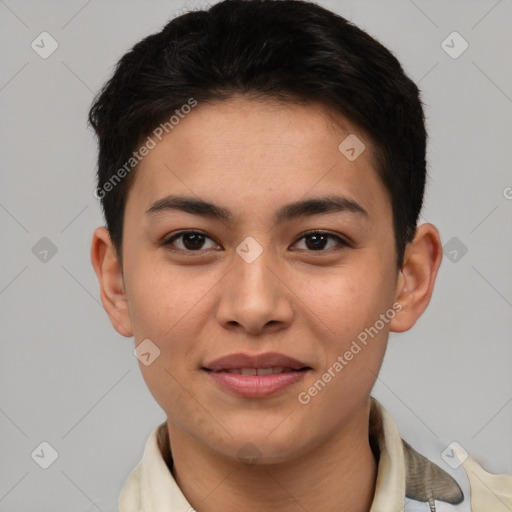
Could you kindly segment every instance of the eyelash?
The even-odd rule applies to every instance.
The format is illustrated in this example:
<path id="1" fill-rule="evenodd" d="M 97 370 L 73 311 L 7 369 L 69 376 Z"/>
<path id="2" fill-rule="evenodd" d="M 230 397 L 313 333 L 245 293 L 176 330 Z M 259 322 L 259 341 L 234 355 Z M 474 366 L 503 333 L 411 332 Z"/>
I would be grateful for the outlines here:
<path id="1" fill-rule="evenodd" d="M 351 246 L 350 243 L 339 236 L 327 231 L 312 230 L 304 233 L 295 241 L 293 245 L 310 236 L 317 235 L 324 235 L 335 239 L 339 242 L 337 247 L 327 249 L 311 250 L 303 249 L 307 252 L 314 253 L 330 253 L 333 251 L 339 251 Z M 174 241 L 181 238 L 185 235 L 190 234 L 199 234 L 207 238 L 214 240 L 201 231 L 193 230 L 186 230 L 176 233 L 162 242 L 162 246 L 171 246 Z M 173 249 L 179 252 L 192 253 L 197 253 L 206 252 L 206 250 L 199 249 L 197 250 L 192 250 L 175 248 Z"/>

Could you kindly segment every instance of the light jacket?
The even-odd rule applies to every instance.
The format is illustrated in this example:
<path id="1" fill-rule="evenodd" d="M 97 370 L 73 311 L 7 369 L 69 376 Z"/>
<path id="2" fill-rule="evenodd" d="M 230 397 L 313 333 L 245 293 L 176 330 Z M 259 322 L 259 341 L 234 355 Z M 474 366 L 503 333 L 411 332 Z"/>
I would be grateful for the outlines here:
<path id="1" fill-rule="evenodd" d="M 429 447 L 430 458 L 423 456 L 402 439 L 392 418 L 380 403 L 371 397 L 370 438 L 373 444 L 378 447 L 378 468 L 375 493 L 370 512 L 512 512 L 512 476 L 490 474 L 457 443 Z M 168 444 L 167 430 L 165 421 L 154 429 L 147 440 L 142 459 L 130 474 L 123 487 L 118 502 L 119 512 L 194 512 L 193 508 L 182 493 L 162 455 L 159 445 Z M 172 465 L 172 455 L 169 451 L 168 460 Z"/>

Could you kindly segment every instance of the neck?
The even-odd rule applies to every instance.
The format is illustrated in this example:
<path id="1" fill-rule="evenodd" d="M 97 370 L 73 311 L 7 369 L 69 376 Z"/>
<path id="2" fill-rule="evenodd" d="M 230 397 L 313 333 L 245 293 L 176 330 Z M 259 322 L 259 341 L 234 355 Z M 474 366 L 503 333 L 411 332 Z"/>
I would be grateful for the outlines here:
<path id="1" fill-rule="evenodd" d="M 335 433 L 320 445 L 298 458 L 284 463 L 245 465 L 222 456 L 208 448 L 167 422 L 169 438 L 172 446 L 172 474 L 190 504 L 199 512 L 226 512 L 227 510 L 297 512 L 320 510 L 327 512 L 369 512 L 373 500 L 377 473 L 377 464 L 369 439 L 369 422 L 370 404 L 366 407 L 361 407 L 349 425 L 341 431 Z"/>

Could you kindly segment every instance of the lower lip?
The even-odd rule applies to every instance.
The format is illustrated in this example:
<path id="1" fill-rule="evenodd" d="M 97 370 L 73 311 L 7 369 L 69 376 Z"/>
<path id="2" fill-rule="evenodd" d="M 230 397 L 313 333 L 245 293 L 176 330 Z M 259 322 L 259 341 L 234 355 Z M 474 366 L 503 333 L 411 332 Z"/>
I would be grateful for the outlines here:
<path id="1" fill-rule="evenodd" d="M 253 398 L 270 396 L 298 382 L 303 379 L 308 370 L 302 370 L 268 375 L 244 375 L 225 372 L 221 372 L 207 371 L 206 373 L 217 382 L 220 386 L 231 391 L 240 396 Z"/>

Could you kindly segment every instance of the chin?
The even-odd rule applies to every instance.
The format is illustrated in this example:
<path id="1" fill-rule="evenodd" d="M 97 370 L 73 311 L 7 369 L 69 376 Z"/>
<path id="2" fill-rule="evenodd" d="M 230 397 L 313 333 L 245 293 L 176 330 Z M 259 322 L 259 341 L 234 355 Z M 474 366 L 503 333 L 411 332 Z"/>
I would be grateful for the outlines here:
<path id="1" fill-rule="evenodd" d="M 216 447 L 216 450 L 221 452 L 225 456 L 231 460 L 236 461 L 248 466 L 278 464 L 288 462 L 301 455 L 303 451 L 302 447 L 297 444 L 298 435 L 293 436 L 288 434 L 280 435 L 273 433 L 270 437 L 263 435 L 261 430 L 252 432 L 246 430 L 238 435 L 233 434 L 233 438 L 226 439 L 224 447 Z"/>

